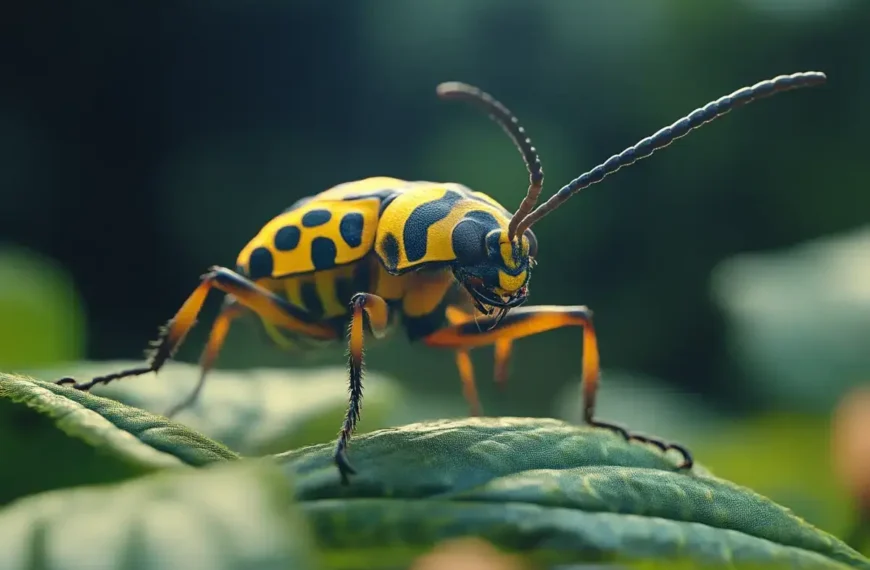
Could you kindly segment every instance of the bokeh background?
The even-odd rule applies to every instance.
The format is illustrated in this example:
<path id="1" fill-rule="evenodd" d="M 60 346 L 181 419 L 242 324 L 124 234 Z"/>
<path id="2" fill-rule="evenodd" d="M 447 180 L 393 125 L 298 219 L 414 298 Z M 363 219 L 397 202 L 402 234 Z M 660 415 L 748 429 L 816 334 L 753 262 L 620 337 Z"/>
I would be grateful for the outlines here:
<path id="1" fill-rule="evenodd" d="M 233 266 L 236 254 L 265 222 L 296 200 L 339 183 L 374 175 L 464 183 L 515 208 L 528 183 L 520 156 L 496 126 L 465 105 L 438 101 L 434 85 L 450 79 L 475 83 L 501 99 L 519 116 L 540 152 L 546 173 L 545 195 L 627 146 L 714 98 L 778 74 L 817 69 L 829 75 L 824 87 L 788 93 L 741 109 L 583 192 L 536 227 L 541 252 L 530 290 L 536 304 L 586 304 L 595 310 L 604 370 L 600 415 L 692 446 L 699 461 L 716 473 L 763 492 L 836 535 L 851 532 L 861 482 L 839 476 L 832 418 L 849 391 L 870 383 L 870 199 L 866 161 L 870 89 L 870 3 L 855 0 L 535 1 L 231 2 L 28 2 L 6 8 L 0 36 L 0 324 L 0 369 L 7 371 L 58 369 L 81 360 L 137 359 L 212 263 Z M 508 388 L 501 392 L 492 383 L 492 350 L 474 351 L 480 393 L 486 414 L 550 416 L 579 421 L 580 331 L 567 329 L 516 342 Z M 441 414 L 426 403 L 439 401 L 455 414 L 465 413 L 452 353 L 410 345 L 399 336 L 367 347 L 368 369 L 393 379 L 416 399 L 398 400 L 406 420 Z M 269 346 L 250 321 L 233 328 L 219 368 L 342 366 L 344 347 L 311 354 L 286 354 Z M 219 298 L 215 294 L 177 359 L 195 363 Z"/>

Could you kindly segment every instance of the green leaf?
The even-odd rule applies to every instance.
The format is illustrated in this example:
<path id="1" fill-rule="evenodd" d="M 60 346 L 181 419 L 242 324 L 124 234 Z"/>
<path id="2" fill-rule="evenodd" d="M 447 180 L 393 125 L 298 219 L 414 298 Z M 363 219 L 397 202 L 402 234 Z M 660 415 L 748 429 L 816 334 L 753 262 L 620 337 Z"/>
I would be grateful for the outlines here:
<path id="1" fill-rule="evenodd" d="M 631 371 L 607 369 L 602 371 L 601 389 L 595 412 L 610 421 L 631 426 L 633 430 L 654 434 L 664 439 L 677 441 L 690 447 L 729 426 L 731 419 L 712 406 L 700 396 L 673 390 L 673 384 L 659 378 Z M 567 383 L 558 391 L 553 399 L 553 417 L 577 424 L 581 423 L 584 416 L 581 381 Z"/>
<path id="2" fill-rule="evenodd" d="M 702 399 L 678 392 L 657 379 L 616 371 L 604 371 L 597 413 L 611 421 L 628 425 L 641 432 L 654 434 L 668 440 L 676 440 L 692 449 L 702 450 L 706 465 L 719 475 L 755 490 L 795 511 L 799 516 L 840 536 L 853 524 L 853 502 L 846 490 L 834 476 L 831 463 L 830 415 L 822 414 L 768 412 L 756 415 L 725 416 L 705 403 Z M 567 385 L 554 399 L 555 417 L 574 423 L 582 422 L 582 399 L 579 385 Z"/>
<path id="3" fill-rule="evenodd" d="M 330 569 L 400 567 L 441 540 L 474 534 L 510 551 L 525 553 L 542 564 L 573 563 L 613 560 L 669 563 L 686 560 L 706 566 L 748 567 L 843 568 L 870 568 L 870 562 L 832 536 L 812 526 L 779 505 L 747 489 L 715 477 L 698 465 L 689 475 L 676 470 L 677 459 L 643 443 L 628 443 L 609 431 L 575 426 L 557 420 L 518 418 L 468 418 L 463 420 L 420 423 L 355 437 L 348 457 L 359 472 L 348 487 L 341 486 L 332 459 L 332 444 L 313 446 L 275 456 L 297 483 L 297 495 L 314 528 Z"/>
<path id="4" fill-rule="evenodd" d="M 865 382 L 870 365 L 866 339 L 870 333 L 870 286 L 865 269 L 870 261 L 870 228 L 859 229 L 819 238 L 786 249 L 741 254 L 724 261 L 712 273 L 712 292 L 728 321 L 729 342 L 745 374 L 747 396 L 780 408 L 808 413 L 829 413 L 844 392 Z M 807 311 L 795 310 L 795 307 L 813 307 Z"/>
<path id="5" fill-rule="evenodd" d="M 221 445 L 180 424 L 119 403 L 68 387 L 23 377 L 0 374 L 0 421 L 2 425 L 3 443 L 4 484 L 0 486 L 0 502 L 4 503 L 21 495 L 64 486 L 118 480 L 137 474 L 160 469 L 185 466 L 200 466 L 220 460 L 237 459 L 238 455 Z"/>
<path id="6" fill-rule="evenodd" d="M 207 568 L 211 570 L 313 570 L 315 563 L 309 529 L 292 503 L 292 493 L 285 479 L 273 465 L 259 461 L 246 460 L 196 470 L 168 471 L 109 486 L 53 491 L 22 499 L 0 511 L 0 566 L 5 570 L 91 568 L 155 570 Z"/>
<path id="7" fill-rule="evenodd" d="M 299 369 L 263 368 L 243 371 L 229 370 L 212 370 L 196 405 L 178 414 L 175 419 L 244 455 L 263 455 L 334 440 L 348 407 L 347 372 L 345 366 Z M 199 378 L 199 366 L 180 362 L 169 362 L 159 373 L 127 379 L 94 388 L 92 392 L 161 415 L 188 395 Z M 427 401 L 425 407 L 407 405 L 408 396 L 393 379 L 373 372 L 366 372 L 365 420 L 360 423 L 360 433 L 409 422 L 447 416 L 466 416 L 464 401 L 454 406 Z M 139 362 L 116 361 L 96 363 L 88 362 L 50 372 L 44 371 L 37 374 L 45 379 L 69 375 L 86 378 L 140 365 Z"/>
<path id="8" fill-rule="evenodd" d="M 836 477 L 831 458 L 831 420 L 829 416 L 800 413 L 768 412 L 760 415 L 743 417 L 731 425 L 724 425 L 719 433 L 705 437 L 699 444 L 704 446 L 706 463 L 719 475 L 752 488 L 778 502 L 786 505 L 813 523 L 823 527 L 840 536 L 847 532 L 853 523 L 855 501 Z"/>
<path id="9" fill-rule="evenodd" d="M 72 277 L 66 269 L 55 261 L 32 250 L 15 246 L 1 245 L 0 250 L 0 322 L 4 323 L 0 331 L 0 369 L 17 369 L 30 366 L 44 366 L 80 358 L 83 354 L 86 335 L 83 302 Z"/>

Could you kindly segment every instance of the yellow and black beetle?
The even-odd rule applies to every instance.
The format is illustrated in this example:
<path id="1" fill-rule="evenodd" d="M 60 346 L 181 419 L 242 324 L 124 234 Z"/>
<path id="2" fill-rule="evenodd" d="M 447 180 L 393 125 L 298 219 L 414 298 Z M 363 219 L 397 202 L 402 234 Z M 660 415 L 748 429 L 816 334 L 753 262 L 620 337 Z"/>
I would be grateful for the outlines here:
<path id="1" fill-rule="evenodd" d="M 585 423 L 616 431 L 624 436 L 683 453 L 685 469 L 692 466 L 692 456 L 683 446 L 636 434 L 593 418 L 600 362 L 591 311 L 585 306 L 520 306 L 528 299 L 528 284 L 539 246 L 530 227 L 582 189 L 629 165 L 736 107 L 781 91 L 823 84 L 827 76 L 817 71 L 780 76 L 746 87 L 705 105 L 568 183 L 543 204 L 535 208 L 545 176 L 535 148 L 511 112 L 491 96 L 470 85 L 454 82 L 440 84 L 436 91 L 441 98 L 463 100 L 477 105 L 504 129 L 521 152 L 530 176 L 527 194 L 514 214 L 488 196 L 456 183 L 412 182 L 386 177 L 375 177 L 339 185 L 301 200 L 267 223 L 238 255 L 235 271 L 215 265 L 203 276 L 200 284 L 160 333 L 146 365 L 78 383 L 70 377 L 56 381 L 83 390 L 121 378 L 158 371 L 175 352 L 193 325 L 212 287 L 227 293 L 201 358 L 201 377 L 193 393 L 167 415 L 172 415 L 195 400 L 221 348 L 232 320 L 247 311 L 257 314 L 273 340 L 280 345 L 342 341 L 349 326 L 349 405 L 336 445 L 335 460 L 344 484 L 355 471 L 347 460 L 346 449 L 361 412 L 364 328 L 380 339 L 399 318 L 410 341 L 455 350 L 460 376 L 473 414 L 479 413 L 469 349 L 495 344 L 497 377 L 503 379 L 513 340 L 566 326 L 584 327 L 582 367 Z"/>

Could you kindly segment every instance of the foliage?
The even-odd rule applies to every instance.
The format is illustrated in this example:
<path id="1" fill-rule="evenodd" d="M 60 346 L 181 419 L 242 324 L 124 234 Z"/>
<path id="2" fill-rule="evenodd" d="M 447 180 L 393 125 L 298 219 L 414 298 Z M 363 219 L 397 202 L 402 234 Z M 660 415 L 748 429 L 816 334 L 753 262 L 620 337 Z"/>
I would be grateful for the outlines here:
<path id="1" fill-rule="evenodd" d="M 735 264 L 721 312 L 707 293 L 710 268 L 735 254 L 779 248 L 865 224 L 869 204 L 861 149 L 869 124 L 866 26 L 870 4 L 851 0 L 754 1 L 727 3 L 653 1 L 625 10 L 611 2 L 483 2 L 348 4 L 305 2 L 225 3 L 102 3 L 43 14 L 39 4 L 17 3 L 19 25 L 8 26 L 9 90 L 0 105 L 5 240 L 28 245 L 74 271 L 75 286 L 69 280 L 2 256 L 0 371 L 48 365 L 85 356 L 137 355 L 212 263 L 232 264 L 234 254 L 269 217 L 304 195 L 372 173 L 462 182 L 515 206 L 525 187 L 523 165 L 497 128 L 458 109 L 438 105 L 432 87 L 444 79 L 467 80 L 489 89 L 517 112 L 542 155 L 547 173 L 546 197 L 572 177 L 713 97 L 777 73 L 820 68 L 831 77 L 826 88 L 740 111 L 575 199 L 574 205 L 538 228 L 542 254 L 533 285 L 533 303 L 587 303 L 595 310 L 604 366 L 644 371 L 672 385 L 626 399 L 604 375 L 601 416 L 687 443 L 717 475 L 753 488 L 825 529 L 838 532 L 855 502 L 831 481 L 827 442 L 830 409 L 845 387 L 866 382 L 868 322 L 862 258 L 825 251 Z M 229 372 L 207 388 L 204 404 L 177 419 L 244 456 L 330 443 L 344 409 L 344 381 L 338 368 L 334 380 L 317 382 L 328 396 L 323 401 L 294 374 L 243 389 L 229 387 L 257 376 Z M 0 503 L 41 490 L 148 476 L 155 469 L 109 445 L 96 446 L 56 428 L 52 419 L 16 402 L 0 400 L 0 447 L 4 451 Z M 474 351 L 484 408 L 494 414 L 553 415 L 552 396 L 562 386 L 579 384 L 579 330 L 566 330 L 516 342 L 509 392 L 493 397 L 490 350 Z M 371 346 L 369 365 L 399 376 L 408 393 L 367 383 L 363 431 L 456 414 L 433 410 L 431 395 L 457 393 L 458 381 L 451 355 L 397 343 Z M 168 371 L 96 392 L 159 414 L 186 391 Z M 308 363 L 245 339 L 241 322 L 221 356 L 221 364 Z M 195 360 L 208 332 L 207 311 L 178 356 Z M 88 339 L 84 335 L 77 288 L 87 305 Z M 706 406 L 675 396 L 685 392 L 706 396 Z M 727 319 L 731 352 L 724 350 L 723 325 Z M 732 414 L 724 426 L 710 409 Z M 320 361 L 341 364 L 340 354 Z M 190 369 L 177 379 L 195 381 Z"/>
<path id="2" fill-rule="evenodd" d="M 147 567 L 178 568 L 220 560 L 221 567 L 305 568 L 311 562 L 328 569 L 373 568 L 406 568 L 441 541 L 473 535 L 539 564 L 621 561 L 643 563 L 643 567 L 670 567 L 670 563 L 807 568 L 870 568 L 870 562 L 832 536 L 812 526 L 779 505 L 747 489 L 714 476 L 698 465 L 691 474 L 678 472 L 675 458 L 645 444 L 629 443 L 607 431 L 574 426 L 558 420 L 521 418 L 470 418 L 424 422 L 380 429 L 354 438 L 349 457 L 359 472 L 348 487 L 341 486 L 332 461 L 333 444 L 331 440 L 259 459 L 242 458 L 222 444 L 176 422 L 106 398 L 27 378 L 0 375 L 0 395 L 8 404 L 51 419 L 69 439 L 79 440 L 106 460 L 133 467 L 103 487 L 42 492 L 32 485 L 27 496 L 0 511 L 6 568 L 63 568 L 110 561 L 118 568 L 135 560 Z M 3 463 L 27 472 L 27 450 L 10 448 Z M 305 554 L 303 535 L 313 535 L 314 559 Z M 49 456 L 63 447 L 58 440 L 38 451 Z M 65 451 L 68 466 L 74 465 L 77 455 Z M 305 558 L 294 567 L 288 560 L 294 556 Z M 277 467 L 286 477 L 275 479 Z"/>
<path id="3" fill-rule="evenodd" d="M 315 568 L 310 536 L 304 520 L 294 505 L 291 487 L 273 466 L 256 462 L 236 463 L 193 471 L 170 470 L 114 485 L 54 491 L 22 499 L 0 512 L 0 533 L 3 537 L 3 547 L 0 551 L 0 566 L 6 570 L 81 568 L 155 569 L 207 568 L 217 570 L 257 570 L 284 569 L 311 570 Z"/>
<path id="4" fill-rule="evenodd" d="M 598 413 L 602 418 L 631 427 L 643 433 L 652 433 L 670 441 L 677 441 L 696 451 L 697 457 L 719 476 L 751 488 L 788 507 L 807 520 L 840 536 L 854 524 L 854 495 L 836 479 L 832 463 L 830 416 L 807 412 L 792 413 L 765 411 L 737 416 L 719 413 L 697 396 L 669 390 L 667 383 L 649 377 L 623 372 L 605 371 Z M 580 385 L 571 385 L 554 398 L 554 416 L 577 424 L 582 418 Z"/>
<path id="5" fill-rule="evenodd" d="M 28 249 L 4 245 L 0 249 L 0 321 L 5 325 L 0 331 L 0 367 L 7 370 L 31 366 L 47 366 L 61 362 L 79 359 L 84 355 L 84 332 L 85 326 L 82 303 L 71 275 L 53 260 Z"/>
<path id="6" fill-rule="evenodd" d="M 133 475 L 182 465 L 201 466 L 215 461 L 236 459 L 238 455 L 224 446 L 182 425 L 136 408 L 120 405 L 114 400 L 96 397 L 64 386 L 30 380 L 22 377 L 4 376 L 0 385 L 0 399 L 5 405 L 0 416 L 7 424 L 3 430 L 6 465 L 14 465 L 23 476 L 17 478 L 11 470 L 4 476 L 5 482 L 0 488 L 0 497 L 4 503 L 20 494 L 66 486 L 119 480 Z M 46 418 L 50 419 L 65 437 L 45 435 Z M 19 408 L 11 412 L 9 404 L 21 404 L 37 412 L 41 417 L 30 414 Z"/>
<path id="7" fill-rule="evenodd" d="M 729 319 L 729 342 L 746 377 L 753 380 L 747 387 L 746 394 L 758 401 L 773 402 L 783 410 L 829 413 L 846 390 L 867 382 L 870 362 L 866 339 L 870 330 L 870 283 L 867 276 L 870 263 L 870 227 L 865 227 L 847 233 L 826 236 L 788 249 L 739 255 L 722 262 L 712 274 L 713 293 Z"/>
<path id="8" fill-rule="evenodd" d="M 177 420 L 243 454 L 258 455 L 278 452 L 331 438 L 336 433 L 347 404 L 347 371 L 342 367 L 326 367 L 299 372 L 277 369 L 250 369 L 243 373 L 221 370 L 212 371 L 196 405 L 180 413 Z M 93 392 L 157 414 L 163 414 L 190 393 L 199 376 L 199 366 L 171 361 L 158 373 L 93 388 Z M 404 395 L 394 381 L 373 372 L 366 375 L 366 420 L 359 425 L 361 430 L 373 429 L 403 421 L 401 401 Z M 62 374 L 72 374 L 77 377 L 89 377 L 136 366 L 141 363 L 128 361 L 111 361 L 97 364 L 91 363 L 65 368 Z M 430 413 L 447 413 L 454 411 L 435 407 Z M 50 377 L 58 375 L 60 371 L 40 373 Z"/>

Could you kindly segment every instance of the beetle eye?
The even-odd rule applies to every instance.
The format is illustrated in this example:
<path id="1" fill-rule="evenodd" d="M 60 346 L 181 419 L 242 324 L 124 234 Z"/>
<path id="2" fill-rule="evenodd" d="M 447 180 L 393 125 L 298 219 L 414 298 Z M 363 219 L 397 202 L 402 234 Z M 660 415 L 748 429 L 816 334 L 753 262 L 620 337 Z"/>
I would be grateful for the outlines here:
<path id="1" fill-rule="evenodd" d="M 459 222 L 454 228 L 452 234 L 452 246 L 458 262 L 467 265 L 473 265 L 484 261 L 487 256 L 484 237 L 487 229 L 481 224 L 475 220 L 466 218 Z"/>

